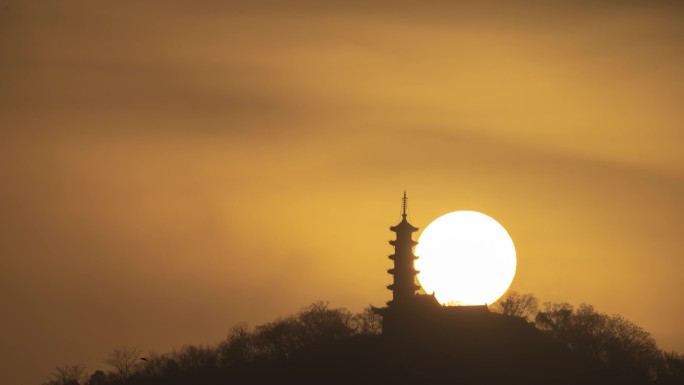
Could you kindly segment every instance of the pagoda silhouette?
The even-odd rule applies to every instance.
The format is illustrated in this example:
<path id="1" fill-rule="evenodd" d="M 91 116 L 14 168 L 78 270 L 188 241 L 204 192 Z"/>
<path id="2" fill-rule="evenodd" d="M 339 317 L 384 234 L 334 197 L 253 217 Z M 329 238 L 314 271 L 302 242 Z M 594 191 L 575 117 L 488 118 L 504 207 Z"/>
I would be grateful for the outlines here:
<path id="1" fill-rule="evenodd" d="M 434 294 L 422 294 L 418 292 L 421 288 L 415 276 L 420 272 L 414 268 L 414 261 L 419 258 L 413 251 L 418 242 L 413 240 L 413 233 L 418 232 L 418 228 L 409 223 L 407 219 L 408 199 L 405 190 L 402 200 L 402 208 L 401 221 L 396 225 L 388 228 L 397 235 L 395 239 L 389 241 L 395 252 L 387 257 L 393 261 L 393 267 L 386 271 L 393 277 L 393 282 L 386 287 L 392 292 L 392 299 L 387 302 L 387 306 L 382 308 L 372 307 L 374 312 L 382 316 L 383 335 L 398 336 L 410 334 L 422 329 L 428 330 L 436 325 L 481 321 L 495 314 L 490 313 L 486 304 L 480 305 L 443 306 L 439 303 Z"/>
<path id="2" fill-rule="evenodd" d="M 547 334 L 542 332 L 524 318 L 488 310 L 487 304 L 447 306 L 440 304 L 434 294 L 425 294 L 418 282 L 414 262 L 421 257 L 413 251 L 418 242 L 413 240 L 413 234 L 419 230 L 407 220 L 408 199 L 404 191 L 400 223 L 389 228 L 397 237 L 389 241 L 395 252 L 388 256 L 394 265 L 386 271 L 392 276 L 392 283 L 387 286 L 393 295 L 384 308 L 370 306 L 374 312 L 382 317 L 382 332 L 379 351 L 364 353 L 372 356 L 381 369 L 375 368 L 368 373 L 380 373 L 376 379 L 367 383 L 415 384 L 419 383 L 442 384 L 549 384 L 563 385 L 615 383 L 616 375 L 598 365 Z M 631 383 L 629 378 L 620 378 L 619 383 Z"/>

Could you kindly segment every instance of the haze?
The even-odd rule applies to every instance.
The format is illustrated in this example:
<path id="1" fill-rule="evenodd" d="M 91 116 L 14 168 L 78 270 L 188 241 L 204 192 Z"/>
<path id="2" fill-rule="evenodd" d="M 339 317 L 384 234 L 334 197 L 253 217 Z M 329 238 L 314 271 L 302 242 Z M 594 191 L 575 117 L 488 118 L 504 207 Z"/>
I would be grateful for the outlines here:
<path id="1" fill-rule="evenodd" d="M 320 298 L 357 312 L 369 304 L 382 305 L 388 298 L 389 226 L 398 223 L 402 190 L 409 190 L 411 223 L 422 228 L 440 215 L 455 210 L 478 210 L 498 220 L 509 231 L 518 251 L 518 268 L 512 289 L 536 294 L 543 301 L 587 302 L 602 312 L 621 314 L 652 333 L 661 348 L 684 351 L 682 276 L 684 269 L 684 157 L 682 153 L 684 114 L 684 12 L 680 2 L 634 1 L 577 2 L 539 1 L 469 4 L 453 1 L 394 2 L 316 1 L 13 1 L 0 0 L 0 368 L 3 383 L 34 384 L 44 381 L 56 365 L 83 363 L 92 371 L 103 367 L 106 354 L 121 344 L 163 353 L 181 345 L 219 342 L 235 322 L 259 323 L 294 312 Z"/>

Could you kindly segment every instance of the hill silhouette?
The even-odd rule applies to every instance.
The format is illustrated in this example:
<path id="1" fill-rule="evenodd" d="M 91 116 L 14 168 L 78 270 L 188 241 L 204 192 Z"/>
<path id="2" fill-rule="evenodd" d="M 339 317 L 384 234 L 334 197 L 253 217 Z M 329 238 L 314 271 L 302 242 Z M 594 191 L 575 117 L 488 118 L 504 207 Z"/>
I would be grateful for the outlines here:
<path id="1" fill-rule="evenodd" d="M 292 315 L 250 329 L 244 324 L 235 325 L 226 340 L 214 346 L 187 346 L 176 352 L 165 354 L 150 353 L 144 356 L 136 349 L 126 348 L 116 349 L 106 361 L 115 369 L 108 373 L 97 371 L 86 377 L 81 366 L 59 367 L 50 385 L 80 384 L 97 385 L 120 384 L 140 385 L 221 384 L 455 384 L 684 384 L 684 362 L 678 354 L 661 352 L 649 334 L 629 321 L 597 312 L 587 304 L 576 309 L 567 304 L 545 304 L 543 311 L 532 311 L 529 305 L 530 295 L 520 296 L 513 292 L 492 311 L 460 312 L 456 315 L 432 318 L 403 334 L 381 334 L 381 317 L 369 308 L 356 315 L 343 308 L 330 308 L 327 303 L 317 302 Z"/>

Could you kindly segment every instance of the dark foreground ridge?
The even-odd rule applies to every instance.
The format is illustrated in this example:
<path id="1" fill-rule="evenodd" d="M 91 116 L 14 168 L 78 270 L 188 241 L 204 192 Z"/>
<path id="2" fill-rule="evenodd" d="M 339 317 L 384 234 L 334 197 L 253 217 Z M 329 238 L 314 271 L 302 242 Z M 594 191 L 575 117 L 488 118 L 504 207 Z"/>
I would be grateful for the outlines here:
<path id="1" fill-rule="evenodd" d="M 296 314 L 249 329 L 246 325 L 235 325 L 225 341 L 213 346 L 188 346 L 169 354 L 143 353 L 135 349 L 125 348 L 114 350 L 106 361 L 114 370 L 108 373 L 99 370 L 86 376 L 82 365 L 58 367 L 51 385 L 159 385 L 300 384 L 615 384 L 684 384 L 684 362 L 678 354 L 659 351 L 649 333 L 625 319 L 596 312 L 587 304 L 575 309 L 567 304 L 546 304 L 543 311 L 536 312 L 536 303 L 524 309 L 533 296 L 512 294 L 494 307 L 497 313 L 486 310 L 466 311 L 456 308 L 445 308 L 442 317 L 432 317 L 415 320 L 413 333 L 403 334 L 381 334 L 381 317 L 369 309 L 355 315 L 343 308 L 333 309 L 323 302 L 315 303 Z M 529 322 L 525 315 L 535 318 L 535 323 Z M 511 310 L 520 316 L 503 314 Z"/>
<path id="2" fill-rule="evenodd" d="M 279 336 L 272 335 L 270 350 L 272 356 L 256 357 L 241 363 L 234 359 L 232 364 L 224 368 L 209 367 L 151 377 L 131 378 L 124 383 L 153 385 L 160 384 L 422 384 L 618 384 L 679 383 L 675 378 L 651 378 L 649 373 L 636 366 L 630 368 L 593 359 L 572 349 L 551 334 L 539 330 L 523 318 L 488 312 L 472 312 L 437 320 L 412 334 L 399 337 L 376 334 L 357 334 L 342 338 L 334 333 L 333 322 L 318 331 L 319 339 L 290 352 L 277 352 L 280 343 L 293 338 L 284 333 Z M 461 321 L 457 324 L 451 323 L 457 318 Z"/>
<path id="3" fill-rule="evenodd" d="M 624 383 L 645 383 L 623 376 L 573 353 L 537 330 L 522 319 L 493 313 L 475 315 L 465 314 L 459 325 L 445 325 L 438 322 L 412 335 L 400 337 L 376 336 L 360 336 L 333 344 L 313 346 L 299 353 L 286 363 L 251 367 L 250 371 L 242 372 L 232 379 L 235 383 L 332 384 L 553 384 L 598 384 L 619 382 Z"/>

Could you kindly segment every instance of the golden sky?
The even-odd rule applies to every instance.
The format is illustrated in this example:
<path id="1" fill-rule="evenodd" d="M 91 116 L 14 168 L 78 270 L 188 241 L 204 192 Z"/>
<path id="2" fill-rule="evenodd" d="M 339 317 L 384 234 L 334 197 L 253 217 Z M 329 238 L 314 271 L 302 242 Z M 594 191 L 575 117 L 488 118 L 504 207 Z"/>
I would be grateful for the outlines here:
<path id="1" fill-rule="evenodd" d="M 104 367 L 105 354 L 122 344 L 163 353 L 181 345 L 219 342 L 234 322 L 258 323 L 291 313 L 320 298 L 357 312 L 369 304 L 382 305 L 388 298 L 389 226 L 398 223 L 401 193 L 409 190 L 411 222 L 421 228 L 443 213 L 460 209 L 481 211 L 497 219 L 510 233 L 518 250 L 518 270 L 512 289 L 534 293 L 542 300 L 593 304 L 599 311 L 621 314 L 653 333 L 662 348 L 684 351 L 682 276 L 684 269 L 684 109 L 684 9 L 678 1 L 502 1 L 496 2 L 420 1 L 115 1 L 0 1 L 0 359 L 1 383 L 41 383 L 55 365 L 82 363 L 91 371 Z"/>

